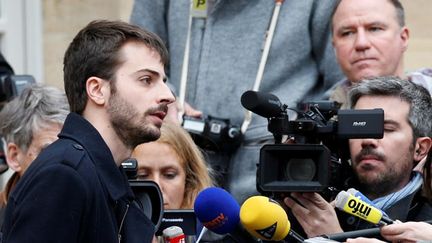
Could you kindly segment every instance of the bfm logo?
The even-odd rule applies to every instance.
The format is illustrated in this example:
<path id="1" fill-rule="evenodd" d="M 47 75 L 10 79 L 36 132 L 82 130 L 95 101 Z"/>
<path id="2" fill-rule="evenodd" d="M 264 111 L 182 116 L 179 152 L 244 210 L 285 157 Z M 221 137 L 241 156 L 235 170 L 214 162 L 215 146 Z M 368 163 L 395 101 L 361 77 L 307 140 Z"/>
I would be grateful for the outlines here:
<path id="1" fill-rule="evenodd" d="M 212 220 L 208 222 L 203 223 L 204 226 L 209 229 L 213 229 L 219 227 L 224 224 L 228 220 L 226 216 L 222 213 L 220 213 L 217 217 Z"/>

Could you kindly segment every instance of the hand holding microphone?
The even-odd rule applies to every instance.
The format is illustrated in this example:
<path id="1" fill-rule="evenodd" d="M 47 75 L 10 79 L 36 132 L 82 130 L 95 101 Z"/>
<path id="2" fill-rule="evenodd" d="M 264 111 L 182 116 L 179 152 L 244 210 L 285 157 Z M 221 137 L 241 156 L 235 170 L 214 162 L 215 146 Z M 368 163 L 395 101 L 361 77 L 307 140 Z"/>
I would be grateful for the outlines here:
<path id="1" fill-rule="evenodd" d="M 303 243 L 304 238 L 295 232 L 290 230 L 291 226 L 285 211 L 277 202 L 267 197 L 261 196 L 253 196 L 245 201 L 241 207 L 240 212 L 240 219 L 242 224 L 250 234 L 260 239 L 265 240 L 279 241 L 284 239 L 289 235 L 298 241 Z"/>
<path id="2" fill-rule="evenodd" d="M 342 229 L 339 223 L 337 216 L 336 211 L 332 205 L 328 202 L 319 194 L 315 192 L 292 192 L 290 197 L 286 197 L 284 200 L 285 204 L 290 208 L 292 213 L 302 227 L 306 234 L 310 237 L 331 233 L 342 232 Z"/>

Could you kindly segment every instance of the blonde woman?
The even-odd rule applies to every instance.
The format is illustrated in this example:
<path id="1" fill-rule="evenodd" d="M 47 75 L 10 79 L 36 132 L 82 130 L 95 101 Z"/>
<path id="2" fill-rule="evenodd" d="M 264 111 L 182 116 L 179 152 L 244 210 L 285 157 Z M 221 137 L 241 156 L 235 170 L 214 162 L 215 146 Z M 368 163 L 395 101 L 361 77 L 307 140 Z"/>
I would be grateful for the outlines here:
<path id="1" fill-rule="evenodd" d="M 153 142 L 141 144 L 136 147 L 131 156 L 138 161 L 138 179 L 147 179 L 155 181 L 160 187 L 163 195 L 164 205 L 164 209 L 191 209 L 198 193 L 205 188 L 213 185 L 213 183 L 206 163 L 200 150 L 195 144 L 189 134 L 183 128 L 176 124 L 165 121 L 161 128 L 161 137 L 157 140 Z"/>

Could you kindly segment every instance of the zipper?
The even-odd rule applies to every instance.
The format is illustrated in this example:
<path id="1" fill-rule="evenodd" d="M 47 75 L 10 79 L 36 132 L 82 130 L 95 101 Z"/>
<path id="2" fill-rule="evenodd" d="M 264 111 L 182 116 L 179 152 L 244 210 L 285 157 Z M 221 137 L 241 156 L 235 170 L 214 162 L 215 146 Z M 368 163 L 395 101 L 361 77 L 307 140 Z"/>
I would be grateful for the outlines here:
<path id="1" fill-rule="evenodd" d="M 121 221 L 120 224 L 118 232 L 118 242 L 121 243 L 121 237 L 122 239 L 121 232 L 122 228 L 127 214 L 129 209 L 129 203 L 126 204 L 126 209 Z"/>

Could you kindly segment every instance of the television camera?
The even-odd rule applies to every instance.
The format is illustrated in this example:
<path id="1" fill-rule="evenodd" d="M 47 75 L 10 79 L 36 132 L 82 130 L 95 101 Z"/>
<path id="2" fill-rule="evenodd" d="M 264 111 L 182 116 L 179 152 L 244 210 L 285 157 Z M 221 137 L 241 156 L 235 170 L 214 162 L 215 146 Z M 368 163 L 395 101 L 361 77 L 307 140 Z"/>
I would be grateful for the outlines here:
<path id="1" fill-rule="evenodd" d="M 122 167 L 126 174 L 131 188 L 135 196 L 136 200 L 140 205 L 143 210 L 145 215 L 150 219 L 155 226 L 156 230 L 158 229 L 161 223 L 164 212 L 163 205 L 163 199 L 161 191 L 157 183 L 153 181 L 149 180 L 142 180 L 137 178 L 137 171 L 138 165 L 137 160 L 133 158 L 130 158 L 121 163 Z"/>
<path id="2" fill-rule="evenodd" d="M 257 170 L 257 190 L 264 195 L 281 198 L 290 192 L 322 192 L 327 189 L 331 191 L 340 187 L 351 173 L 351 169 L 348 162 L 349 154 L 347 139 L 360 138 L 383 138 L 384 111 L 380 109 L 362 110 L 339 110 L 339 103 L 326 101 L 302 103 L 297 110 L 298 118 L 290 122 L 287 111 L 288 106 L 284 104 L 274 94 L 252 91 L 246 91 L 241 98 L 242 105 L 247 109 L 268 119 L 268 129 L 273 135 L 275 139 L 275 144 L 264 145 L 260 151 L 260 157 Z M 291 138 L 288 143 L 281 141 L 287 136 Z"/>
<path id="3" fill-rule="evenodd" d="M 240 126 L 235 125 L 231 123 L 230 119 L 216 117 L 209 115 L 204 118 L 200 118 L 200 119 L 187 116 L 184 116 L 182 125 L 184 129 L 188 131 L 194 141 L 200 148 L 211 151 L 221 152 L 230 152 L 237 148 L 241 141 L 242 135 L 240 130 Z"/>

